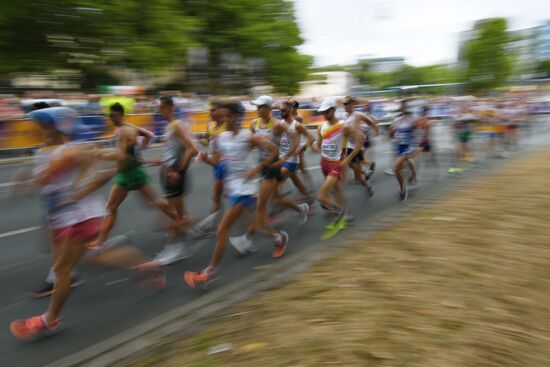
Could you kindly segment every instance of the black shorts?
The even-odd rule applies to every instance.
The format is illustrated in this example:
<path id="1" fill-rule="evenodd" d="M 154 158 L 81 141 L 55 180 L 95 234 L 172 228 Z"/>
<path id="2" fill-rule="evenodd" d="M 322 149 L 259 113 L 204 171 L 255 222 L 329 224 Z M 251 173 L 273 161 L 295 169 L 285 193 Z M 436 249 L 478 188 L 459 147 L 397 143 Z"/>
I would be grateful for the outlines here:
<path id="1" fill-rule="evenodd" d="M 178 197 L 187 194 L 187 184 L 186 171 L 184 170 L 180 172 L 179 178 L 176 182 L 172 182 L 167 179 L 167 174 L 169 171 L 169 169 L 163 166 L 160 171 L 160 182 L 164 192 L 164 197 L 167 199 Z"/>
<path id="2" fill-rule="evenodd" d="M 262 168 L 262 177 L 265 179 L 270 180 L 275 179 L 278 181 L 282 181 L 283 176 L 282 178 L 281 169 L 283 167 L 274 168 L 270 166 L 269 166 Z"/>
<path id="3" fill-rule="evenodd" d="M 424 152 L 430 152 L 431 150 L 431 145 L 429 141 L 422 141 L 419 146 L 422 150 Z"/>
<path id="4" fill-rule="evenodd" d="M 368 139 L 363 143 L 363 147 L 366 149 L 370 148 L 371 144 L 369 139 Z"/>
<path id="5" fill-rule="evenodd" d="M 351 161 L 351 163 L 361 163 L 364 159 L 362 150 L 360 150 Z M 347 148 L 346 151 L 346 157 L 350 155 L 353 151 L 355 149 Z"/>

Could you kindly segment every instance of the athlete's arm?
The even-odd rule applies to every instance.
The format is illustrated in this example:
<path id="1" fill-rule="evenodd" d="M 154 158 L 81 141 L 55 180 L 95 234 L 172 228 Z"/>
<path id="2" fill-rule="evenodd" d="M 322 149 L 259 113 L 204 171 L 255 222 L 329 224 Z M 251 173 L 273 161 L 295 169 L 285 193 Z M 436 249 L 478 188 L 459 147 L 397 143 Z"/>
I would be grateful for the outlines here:
<path id="1" fill-rule="evenodd" d="M 278 151 L 278 147 L 270 141 L 262 138 L 255 135 L 251 135 L 249 139 L 249 143 L 254 147 L 259 148 L 270 154 L 257 166 L 249 170 L 244 176 L 249 179 L 255 176 L 265 167 L 269 166 L 277 157 Z"/>
<path id="2" fill-rule="evenodd" d="M 343 128 L 342 132 L 345 137 L 352 140 L 355 146 L 352 152 L 343 160 L 340 163 L 341 166 L 347 166 L 356 155 L 361 151 L 363 144 L 363 139 L 360 132 L 355 128 L 349 125 L 347 125 Z"/>
<path id="3" fill-rule="evenodd" d="M 402 117 L 397 117 L 397 118 L 393 120 L 389 127 L 389 129 L 388 134 L 390 138 L 393 138 L 395 134 L 396 131 L 395 126 L 396 122 L 400 120 L 401 118 Z"/>
<path id="4" fill-rule="evenodd" d="M 183 143 L 186 148 L 186 152 L 185 153 L 178 163 L 178 172 L 186 170 L 193 157 L 197 155 L 198 151 L 194 144 L 189 137 L 187 133 L 179 122 L 175 124 L 174 132 L 180 139 Z"/>
<path id="5" fill-rule="evenodd" d="M 309 131 L 302 123 L 296 125 L 296 129 L 298 137 L 298 145 L 300 142 L 300 135 L 303 135 L 306 139 L 306 145 L 304 145 L 303 149 L 302 147 L 300 152 L 304 152 L 307 148 L 312 146 L 314 142 L 310 132 Z"/>
<path id="6" fill-rule="evenodd" d="M 301 125 L 302 124 L 304 123 L 304 119 L 302 115 L 298 114 L 295 117 L 294 115 L 294 120 L 298 121 Z"/>
<path id="7" fill-rule="evenodd" d="M 138 133 L 138 135 L 143 137 L 144 138 L 140 146 L 143 150 L 144 149 L 149 145 L 150 141 L 154 138 L 154 134 L 148 130 L 139 126 L 131 124 L 125 124 L 132 127 L 136 129 Z"/>
<path id="8" fill-rule="evenodd" d="M 112 179 L 117 173 L 117 169 L 114 168 L 107 171 L 108 172 L 103 172 L 99 174 L 94 174 L 93 180 L 87 184 L 84 188 L 77 192 L 72 198 L 73 200 L 78 201 L 94 192 L 100 188 Z"/>
<path id="9" fill-rule="evenodd" d="M 256 133 L 255 128 L 257 121 L 257 119 L 253 119 L 255 120 L 252 120 L 249 126 L 249 130 L 254 134 Z"/>
<path id="10" fill-rule="evenodd" d="M 317 139 L 311 147 L 313 152 L 318 153 L 322 152 L 321 151 L 321 144 L 323 139 L 320 131 L 321 129 L 321 124 L 317 129 Z"/>
<path id="11" fill-rule="evenodd" d="M 17 170 L 13 177 L 11 181 L 11 188 L 9 194 L 11 196 L 16 197 L 33 194 L 39 186 L 38 178 L 34 175 L 32 170 L 28 168 L 23 168 Z"/>
<path id="12" fill-rule="evenodd" d="M 363 113 L 357 113 L 357 114 L 359 121 L 362 121 L 366 123 L 375 131 L 376 135 L 379 135 L 380 130 L 379 129 L 378 122 L 371 116 L 367 115 Z"/>

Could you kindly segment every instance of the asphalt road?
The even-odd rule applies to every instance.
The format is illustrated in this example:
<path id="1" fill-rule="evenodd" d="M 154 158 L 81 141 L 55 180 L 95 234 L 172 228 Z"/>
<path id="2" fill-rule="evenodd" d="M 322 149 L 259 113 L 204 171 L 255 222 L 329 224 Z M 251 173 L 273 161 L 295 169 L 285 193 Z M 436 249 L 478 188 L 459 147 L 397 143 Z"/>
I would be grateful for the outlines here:
<path id="1" fill-rule="evenodd" d="M 168 310 L 200 297 L 204 292 L 191 289 L 183 283 L 183 273 L 187 270 L 200 270 L 208 263 L 214 244 L 214 239 L 191 242 L 194 249 L 192 258 L 167 267 L 168 282 L 166 289 L 160 292 L 138 290 L 126 271 L 80 267 L 79 272 L 86 282 L 73 292 L 63 312 L 64 318 L 63 331 L 55 336 L 32 343 L 21 343 L 12 337 L 8 329 L 9 323 L 14 319 L 43 313 L 49 300 L 33 300 L 28 293 L 45 279 L 50 263 L 47 239 L 48 235 L 42 226 L 42 212 L 37 198 L 11 199 L 5 195 L 14 172 L 23 166 L 18 164 L 0 166 L 0 246 L 2 253 L 0 260 L 0 286 L 4 294 L 0 303 L 0 366 L 42 366 L 90 346 Z M 377 143 L 369 156 L 377 160 L 377 170 L 374 176 L 375 196 L 369 199 L 363 187 L 352 183 L 345 188 L 351 212 L 356 216 L 355 226 L 365 225 L 372 216 L 408 203 L 400 204 L 397 199 L 398 186 L 394 177 L 383 173 L 391 164 L 393 157 L 391 145 L 382 138 L 377 138 Z M 112 235 L 135 230 L 135 244 L 151 257 L 160 250 L 165 242 L 164 234 L 155 228 L 160 216 L 152 209 L 147 208 L 137 193 L 131 193 L 119 211 L 119 220 Z M 233 248 L 228 247 L 220 268 L 220 277 L 212 287 L 222 287 L 258 271 L 274 261 L 270 256 L 273 247 L 269 239 L 256 235 L 255 242 L 260 251 L 246 258 L 239 258 Z M 446 175 L 450 162 L 450 149 L 452 145 L 449 129 L 441 122 L 435 129 L 436 145 L 439 156 L 439 168 L 422 164 L 419 170 L 419 187 L 411 193 L 409 201 L 412 201 L 457 178 Z M 324 245 L 319 239 L 327 221 L 317 205 L 308 223 L 298 228 L 291 218 L 279 225 L 291 235 L 286 256 Z M 191 168 L 192 192 L 186 199 L 190 214 L 207 214 L 211 205 L 212 171 L 209 166 L 197 163 Z M 522 138 L 522 149 L 546 144 L 550 135 L 545 126 L 539 128 L 539 133 Z M 306 158 L 317 188 L 322 180 L 317 155 L 308 154 Z M 158 175 L 158 168 L 152 167 L 147 170 L 156 186 Z M 481 163 L 490 168 L 495 160 L 487 159 Z M 233 234 L 240 234 L 245 225 L 244 221 Z M 160 154 L 157 150 L 146 153 L 152 156 Z M 109 187 L 102 189 L 106 199 Z"/>

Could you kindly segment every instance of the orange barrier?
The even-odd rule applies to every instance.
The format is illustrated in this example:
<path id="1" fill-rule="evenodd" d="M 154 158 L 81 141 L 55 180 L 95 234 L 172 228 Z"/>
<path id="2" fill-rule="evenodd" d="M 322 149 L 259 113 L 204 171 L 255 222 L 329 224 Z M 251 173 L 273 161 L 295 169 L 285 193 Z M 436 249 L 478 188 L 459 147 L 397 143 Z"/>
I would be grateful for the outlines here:
<path id="1" fill-rule="evenodd" d="M 20 149 L 37 147 L 42 144 L 42 135 L 38 125 L 33 120 L 25 119 L 0 121 L 0 149 Z M 190 125 L 192 133 L 202 133 L 206 132 L 209 116 L 209 112 L 195 112 L 186 115 L 187 120 Z M 127 115 L 126 120 L 130 123 L 147 129 L 156 132 L 159 128 L 156 124 L 154 114 Z M 305 124 L 315 126 L 320 124 L 323 120 L 323 116 L 315 116 L 314 110 L 300 110 L 300 114 L 304 117 Z M 107 139 L 111 137 L 114 129 L 112 123 L 106 118 L 105 124 L 108 130 L 97 138 L 101 139 Z M 251 121 L 257 117 L 256 111 L 247 111 L 242 124 L 243 127 L 248 127 Z"/>

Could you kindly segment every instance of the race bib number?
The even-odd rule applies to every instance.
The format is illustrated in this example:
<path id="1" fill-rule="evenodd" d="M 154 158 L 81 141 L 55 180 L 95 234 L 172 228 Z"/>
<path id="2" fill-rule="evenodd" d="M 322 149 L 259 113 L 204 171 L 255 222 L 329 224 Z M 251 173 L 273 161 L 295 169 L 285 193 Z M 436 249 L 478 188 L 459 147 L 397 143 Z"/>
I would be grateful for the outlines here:
<path id="1" fill-rule="evenodd" d="M 331 157 L 338 157 L 339 155 L 338 148 L 338 144 L 331 142 L 323 142 L 322 145 L 322 150 L 326 156 Z"/>
<path id="2" fill-rule="evenodd" d="M 287 152 L 290 150 L 290 142 L 287 140 L 281 140 L 280 145 L 280 150 L 286 153 Z"/>

